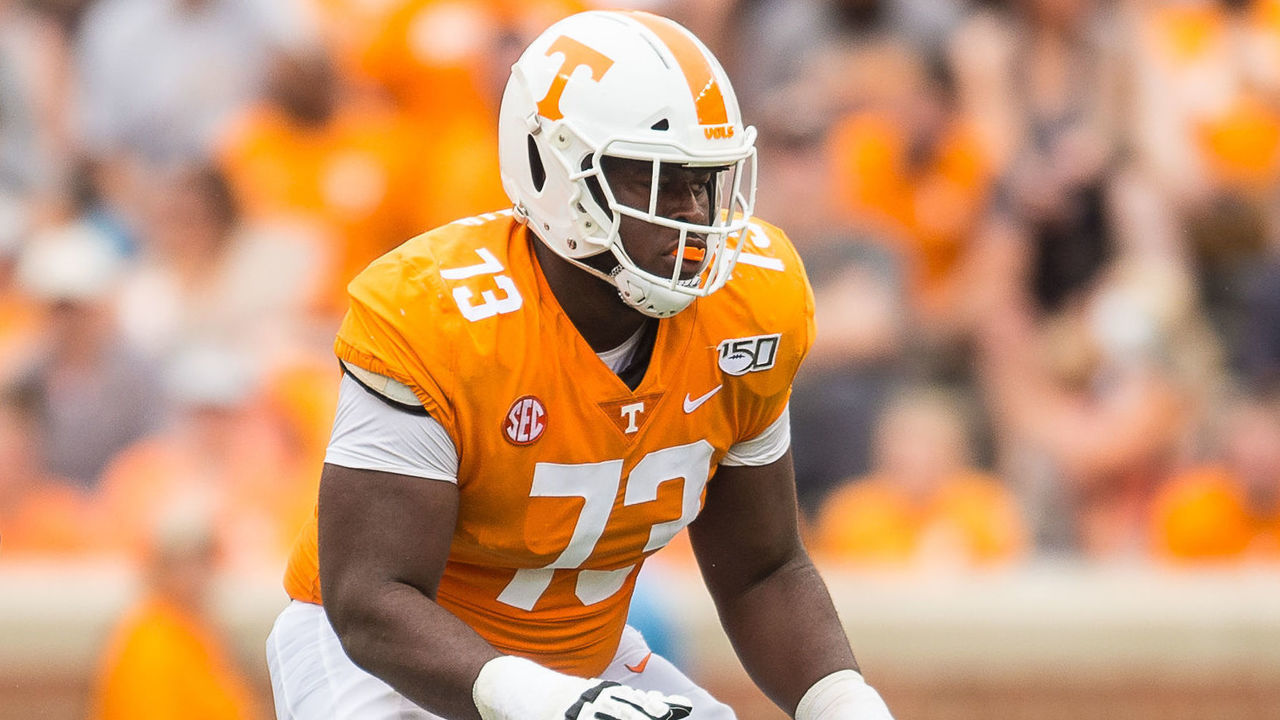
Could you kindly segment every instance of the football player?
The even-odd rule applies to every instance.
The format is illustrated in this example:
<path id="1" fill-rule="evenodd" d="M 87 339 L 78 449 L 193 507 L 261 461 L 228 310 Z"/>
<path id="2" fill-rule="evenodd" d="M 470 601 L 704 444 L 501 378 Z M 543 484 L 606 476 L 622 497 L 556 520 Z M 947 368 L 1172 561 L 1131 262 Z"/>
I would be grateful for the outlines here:
<path id="1" fill-rule="evenodd" d="M 787 236 L 751 216 L 755 189 L 754 129 L 744 126 L 729 80 L 708 49 L 681 25 L 643 12 L 593 11 L 565 18 L 540 35 L 514 65 L 499 112 L 500 167 L 514 209 L 454 222 L 413 239 L 368 267 L 349 286 L 351 306 L 334 343 L 344 371 L 314 522 L 300 535 L 285 576 L 291 598 L 268 639 L 268 656 L 279 719 L 480 718 L 484 720 L 731 720 L 735 714 L 649 648 L 625 619 L 640 564 L 685 527 L 725 629 L 748 672 L 775 703 L 801 720 L 883 720 L 891 716 L 876 692 L 863 681 L 826 589 L 799 541 L 787 405 L 792 378 L 813 339 L 812 293 Z"/>

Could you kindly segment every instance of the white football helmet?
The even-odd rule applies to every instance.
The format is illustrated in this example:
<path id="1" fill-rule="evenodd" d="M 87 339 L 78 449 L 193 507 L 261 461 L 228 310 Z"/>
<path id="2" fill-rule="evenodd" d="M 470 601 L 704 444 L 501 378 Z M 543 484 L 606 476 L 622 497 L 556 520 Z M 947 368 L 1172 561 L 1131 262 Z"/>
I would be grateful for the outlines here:
<path id="1" fill-rule="evenodd" d="M 741 234 L 750 218 L 755 201 L 755 129 L 743 125 L 736 97 L 719 62 L 691 32 L 671 20 L 640 11 L 590 11 L 567 17 L 544 31 L 515 63 L 503 97 L 499 120 L 499 154 L 502 182 L 519 218 L 556 254 L 614 285 L 625 302 L 649 317 L 668 317 L 723 286 L 737 261 L 738 248 L 729 249 L 729 236 Z M 680 261 L 669 277 L 646 271 L 630 259 L 619 237 L 619 225 L 624 215 L 680 231 L 676 258 L 683 258 L 689 235 L 705 238 L 706 248 L 698 273 L 682 278 Z M 702 225 L 658 215 L 658 176 L 664 164 L 715 169 L 710 224 Z M 631 207 L 618 202 L 600 165 L 605 155 L 653 163 L 649 207 Z M 617 263 L 610 274 L 581 261 L 609 250 Z"/>

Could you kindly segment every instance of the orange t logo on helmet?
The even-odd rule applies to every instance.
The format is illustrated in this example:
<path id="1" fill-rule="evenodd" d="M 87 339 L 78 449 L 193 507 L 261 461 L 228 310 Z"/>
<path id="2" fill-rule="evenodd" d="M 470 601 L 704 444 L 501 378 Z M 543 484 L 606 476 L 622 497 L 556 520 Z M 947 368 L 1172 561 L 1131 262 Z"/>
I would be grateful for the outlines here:
<path id="1" fill-rule="evenodd" d="M 585 66 L 591 70 L 593 79 L 598 80 L 612 67 L 614 61 L 584 44 L 567 36 L 562 35 L 555 40 L 547 50 L 546 55 L 550 56 L 556 53 L 563 53 L 564 59 L 547 93 L 537 104 L 539 114 L 552 121 L 564 118 L 559 106 L 561 96 L 572 73 L 579 67 Z"/>
<path id="2" fill-rule="evenodd" d="M 684 74 L 694 103 L 699 125 L 727 126 L 729 122 L 724 96 L 710 64 L 699 48 L 679 26 L 666 19 L 641 11 L 631 11 L 626 14 L 639 22 L 658 37 L 672 53 Z M 591 70 L 593 79 L 599 81 L 614 63 L 612 59 L 570 37 L 561 35 L 547 49 L 546 56 L 562 53 L 564 58 L 547 93 L 537 104 L 539 114 L 553 121 L 564 118 L 559 106 L 562 94 L 570 77 L 578 67 L 585 66 Z M 707 139 L 732 138 L 734 129 L 730 126 L 706 131 Z"/>

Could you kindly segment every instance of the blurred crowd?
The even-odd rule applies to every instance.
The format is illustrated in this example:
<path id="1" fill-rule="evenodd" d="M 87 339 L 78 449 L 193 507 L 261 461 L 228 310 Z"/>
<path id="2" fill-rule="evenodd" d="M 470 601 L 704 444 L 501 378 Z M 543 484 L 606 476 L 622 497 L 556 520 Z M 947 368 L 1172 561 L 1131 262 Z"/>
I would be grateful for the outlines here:
<path id="1" fill-rule="evenodd" d="M 665 13 L 695 30 L 727 65 L 747 121 L 759 127 L 759 215 L 789 232 L 806 262 L 817 298 L 819 337 L 791 400 L 798 486 L 812 552 L 829 562 L 879 566 L 1008 565 L 1047 555 L 1102 561 L 1280 563 L 1280 0 L 658 0 L 620 4 Z M 421 230 L 507 205 L 497 177 L 496 108 L 509 66 L 525 43 L 556 18 L 599 3 L 563 0 L 0 0 L 0 559 L 108 554 L 159 562 L 176 508 L 200 508 L 208 543 L 184 541 L 231 569 L 276 572 L 313 500 L 337 383 L 330 342 L 344 307 L 343 284 L 364 264 Z"/>
<path id="2" fill-rule="evenodd" d="M 670 14 L 707 41 L 733 77 L 746 120 L 760 128 L 759 215 L 788 230 L 806 262 L 817 298 L 819 337 L 791 399 L 798 489 L 811 550 L 826 563 L 884 567 L 1007 567 L 1039 557 L 1180 564 L 1280 562 L 1280 0 L 655 0 L 620 4 Z M 101 717 L 166 717 L 158 686 L 208 700 L 211 716 L 239 716 L 246 693 L 199 619 L 214 569 L 278 574 L 299 523 L 312 509 L 338 378 L 330 350 L 349 278 L 370 260 L 429 227 L 507 205 L 497 175 L 496 106 L 510 65 L 524 44 L 559 16 L 600 4 L 558 0 L 0 0 L 0 561 L 109 556 L 136 560 L 149 591 L 107 648 L 99 692 Z M 139 695 L 128 684 L 166 670 L 174 677 Z"/>

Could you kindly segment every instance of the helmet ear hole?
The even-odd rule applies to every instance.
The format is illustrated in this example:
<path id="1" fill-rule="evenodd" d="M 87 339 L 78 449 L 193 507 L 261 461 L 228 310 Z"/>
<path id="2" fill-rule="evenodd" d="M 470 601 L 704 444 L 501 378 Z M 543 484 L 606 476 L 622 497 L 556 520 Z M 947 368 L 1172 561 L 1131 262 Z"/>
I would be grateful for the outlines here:
<path id="1" fill-rule="evenodd" d="M 539 150 L 532 134 L 527 135 L 527 145 L 532 182 L 536 192 L 541 192 L 545 184 L 547 176 L 545 168 L 541 158 Z"/>

